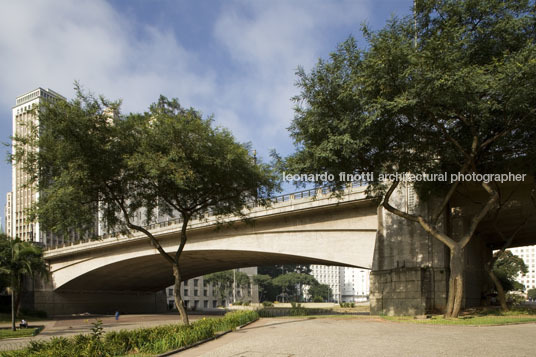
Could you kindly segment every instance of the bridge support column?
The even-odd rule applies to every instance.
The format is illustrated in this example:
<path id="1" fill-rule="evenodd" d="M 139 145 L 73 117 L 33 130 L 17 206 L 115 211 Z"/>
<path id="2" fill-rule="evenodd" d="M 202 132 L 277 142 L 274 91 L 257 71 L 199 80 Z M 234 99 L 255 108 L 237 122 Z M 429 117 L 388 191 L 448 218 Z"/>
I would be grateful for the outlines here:
<path id="1" fill-rule="evenodd" d="M 394 215 L 378 207 L 378 230 L 375 247 L 372 272 L 370 278 L 370 304 L 371 314 L 382 315 L 420 315 L 434 312 L 443 313 L 447 303 L 450 258 L 448 247 L 424 231 L 418 223 L 412 222 Z M 478 237 L 474 237 L 470 244 L 465 249 L 466 261 L 464 307 L 476 306 L 480 304 L 484 291 L 488 289 L 488 280 L 484 268 L 484 262 L 491 257 L 491 251 Z M 428 218 L 436 203 L 432 200 L 420 204 L 411 187 L 401 187 L 390 201 L 396 208 L 404 207 L 404 212 L 417 213 Z M 451 234 L 464 227 L 464 219 L 451 220 Z"/>

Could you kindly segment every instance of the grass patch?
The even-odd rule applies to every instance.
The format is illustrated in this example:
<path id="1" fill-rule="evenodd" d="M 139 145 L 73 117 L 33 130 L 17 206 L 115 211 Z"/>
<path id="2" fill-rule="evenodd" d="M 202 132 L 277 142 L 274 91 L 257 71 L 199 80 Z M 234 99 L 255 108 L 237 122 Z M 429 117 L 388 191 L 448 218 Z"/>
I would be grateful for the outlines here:
<path id="1" fill-rule="evenodd" d="M 17 329 L 16 331 L 12 331 L 11 328 L 1 328 L 0 331 L 0 340 L 3 339 L 16 338 L 27 337 L 31 337 L 36 335 L 43 329 L 43 325 L 38 327 L 31 327 L 23 329 Z"/>
<path id="2" fill-rule="evenodd" d="M 461 325 L 472 326 L 495 325 L 500 325 L 524 323 L 536 322 L 536 309 L 518 308 L 507 312 L 503 312 L 497 309 L 474 309 L 466 311 L 458 318 L 445 319 L 443 315 L 434 315 L 427 319 L 417 319 L 411 316 L 382 316 L 383 319 L 390 321 L 423 324 L 448 325 Z"/>
<path id="3" fill-rule="evenodd" d="M 194 322 L 187 326 L 181 324 L 167 325 L 134 330 L 122 330 L 103 333 L 101 322 L 94 323 L 93 334 L 78 335 L 68 338 L 56 337 L 46 341 L 32 341 L 27 348 L 20 350 L 0 352 L 0 356 L 7 357 L 46 356 L 62 357 L 81 356 L 119 356 L 136 354 L 143 355 L 151 355 L 163 353 L 193 344 L 200 341 L 213 337 L 216 333 L 231 330 L 239 326 L 258 319 L 258 314 L 254 311 L 239 311 L 228 313 L 223 318 L 206 318 Z"/>

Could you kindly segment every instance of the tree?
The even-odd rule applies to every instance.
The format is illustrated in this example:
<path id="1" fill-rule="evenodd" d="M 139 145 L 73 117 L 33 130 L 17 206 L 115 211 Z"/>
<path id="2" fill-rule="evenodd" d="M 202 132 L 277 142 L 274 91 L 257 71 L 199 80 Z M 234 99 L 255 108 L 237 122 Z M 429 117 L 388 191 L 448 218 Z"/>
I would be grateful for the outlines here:
<path id="1" fill-rule="evenodd" d="M 217 272 L 209 274 L 204 277 L 204 280 L 208 282 L 213 284 L 222 303 L 228 298 L 232 295 L 234 283 L 236 289 L 249 288 L 250 286 L 250 278 L 246 273 L 238 271 L 228 270 L 227 271 Z"/>
<path id="2" fill-rule="evenodd" d="M 524 285 L 516 281 L 516 278 L 520 275 L 524 275 L 528 272 L 528 268 L 524 262 L 523 259 L 515 255 L 510 251 L 506 250 L 505 252 L 500 251 L 496 253 L 497 257 L 494 264 L 493 269 L 494 274 L 499 280 L 505 292 L 514 291 L 522 291 L 525 289 Z"/>
<path id="3" fill-rule="evenodd" d="M 48 268 L 43 258 L 43 254 L 42 249 L 31 242 L 22 241 L 17 238 L 12 239 L 0 233 L 0 273 L 7 282 L 11 291 L 12 299 L 12 330 L 15 331 L 15 319 L 19 312 L 21 298 L 23 291 L 23 283 L 25 278 L 32 278 L 36 277 L 48 278 Z"/>
<path id="4" fill-rule="evenodd" d="M 259 292 L 259 298 L 260 302 L 269 300 L 270 301 L 275 301 L 278 294 L 278 290 L 273 284 L 272 280 L 273 280 L 271 276 L 266 274 L 258 274 L 253 277 L 253 282 L 258 286 Z"/>
<path id="5" fill-rule="evenodd" d="M 446 317 L 457 317 L 462 305 L 465 266 L 464 249 L 471 240 L 479 224 L 499 200 L 498 184 L 473 176 L 472 183 L 416 181 L 413 186 L 420 197 L 426 199 L 433 196 L 439 203 L 430 218 L 405 212 L 391 205 L 390 198 L 401 181 L 396 178 L 387 185 L 378 179 L 380 174 L 409 173 L 448 174 L 517 173 L 534 174 L 536 126 L 536 94 L 533 89 L 536 83 L 536 59 L 534 1 L 494 0 L 431 0 L 415 2 L 414 18 L 392 19 L 381 31 L 373 32 L 364 26 L 363 32 L 367 45 L 360 50 L 352 37 L 342 43 L 327 61 L 321 59 L 308 75 L 302 68 L 297 71 L 300 94 L 294 98 L 296 102 L 295 117 L 290 129 L 298 150 L 286 162 L 287 168 L 298 173 L 333 173 L 335 182 L 327 183 L 339 189 L 346 182 L 339 180 L 339 173 L 374 173 L 375 180 L 370 183 L 369 193 L 378 198 L 382 206 L 391 213 L 417 224 L 433 237 L 446 245 L 450 251 L 450 276 L 446 312 Z M 464 188 L 485 197 L 460 236 L 456 237 L 441 228 L 450 223 L 452 199 Z"/>
<path id="6" fill-rule="evenodd" d="M 532 288 L 527 291 L 527 295 L 528 299 L 532 301 L 536 300 L 536 288 Z"/>
<path id="7" fill-rule="evenodd" d="M 301 297 L 301 287 L 305 285 L 309 285 L 310 286 L 318 283 L 314 277 L 310 275 L 301 273 L 291 272 L 281 275 L 280 275 L 272 280 L 272 284 L 280 288 L 282 292 L 286 296 L 292 296 L 295 301 L 299 301 Z"/>
<path id="8" fill-rule="evenodd" d="M 323 301 L 328 301 L 330 297 L 331 295 L 332 297 L 332 291 L 329 285 L 325 284 L 315 283 L 317 284 L 312 284 L 309 288 L 308 292 L 311 297 L 316 301 L 318 297 L 319 298 Z"/>
<path id="9" fill-rule="evenodd" d="M 180 258 L 187 241 L 187 227 L 194 216 L 210 213 L 217 217 L 232 214 L 242 214 L 242 209 L 254 200 L 263 205 L 274 186 L 274 176 L 268 166 L 254 160 L 249 154 L 249 146 L 237 142 L 229 131 L 214 127 L 212 118 L 204 118 L 197 110 L 183 108 L 176 99 L 170 100 L 162 96 L 144 114 L 119 115 L 120 102 L 113 102 L 84 93 L 77 84 L 77 97 L 70 101 L 59 100 L 45 103 L 38 108 L 39 124 L 28 123 L 30 135 L 14 137 L 14 161 L 23 163 L 24 170 L 30 175 L 29 185 L 35 184 L 41 194 L 31 217 L 38 219 L 44 230 L 66 234 L 73 231 L 88 232 L 94 224 L 97 210 L 108 230 L 127 232 L 136 231 L 144 234 L 173 271 L 175 303 L 184 323 L 189 323 L 180 292 L 180 284 L 183 279 L 180 267 Z M 178 249 L 170 254 L 164 250 L 157 239 L 143 224 L 154 221 L 156 211 L 181 218 L 181 226 Z M 143 213 L 143 222 L 134 218 Z"/>

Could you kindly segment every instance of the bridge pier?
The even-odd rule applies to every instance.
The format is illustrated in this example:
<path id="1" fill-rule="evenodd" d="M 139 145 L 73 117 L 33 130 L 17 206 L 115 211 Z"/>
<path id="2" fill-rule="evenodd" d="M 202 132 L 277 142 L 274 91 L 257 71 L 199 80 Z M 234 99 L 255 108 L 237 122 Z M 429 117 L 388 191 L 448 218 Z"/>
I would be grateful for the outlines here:
<path id="1" fill-rule="evenodd" d="M 423 230 L 418 223 L 409 221 L 392 214 L 382 208 L 378 208 L 378 229 L 370 278 L 370 304 L 371 314 L 380 315 L 419 315 L 436 312 L 443 313 L 447 302 L 450 258 L 448 248 L 442 243 Z M 482 238 L 474 237 L 465 250 L 466 259 L 464 308 L 480 305 L 485 291 L 489 290 L 489 280 L 484 269 L 484 263 L 491 258 L 492 251 L 486 245 Z M 432 200 L 425 202 L 419 202 L 411 187 L 402 187 L 392 196 L 391 203 L 396 207 L 401 208 L 410 213 L 416 213 L 429 218 L 437 203 Z M 451 218 L 450 233 L 455 236 L 468 222 L 462 217 Z M 443 219 L 443 230 L 447 221 Z"/>

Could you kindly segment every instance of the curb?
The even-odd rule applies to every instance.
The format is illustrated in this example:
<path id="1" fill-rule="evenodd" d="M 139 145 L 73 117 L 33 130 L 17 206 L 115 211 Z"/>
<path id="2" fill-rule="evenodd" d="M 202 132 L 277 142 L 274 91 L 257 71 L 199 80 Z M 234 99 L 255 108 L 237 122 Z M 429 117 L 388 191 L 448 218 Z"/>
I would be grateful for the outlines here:
<path id="1" fill-rule="evenodd" d="M 207 342 L 217 339 L 229 333 L 235 331 L 233 330 L 229 330 L 221 333 L 217 334 L 214 336 L 194 343 L 190 345 L 182 347 L 181 348 L 158 355 L 156 356 L 159 357 L 164 357 L 184 351 L 194 347 L 196 347 Z M 239 330 L 259 320 L 259 318 L 256 319 L 251 321 L 243 325 L 236 327 L 235 330 Z"/>

